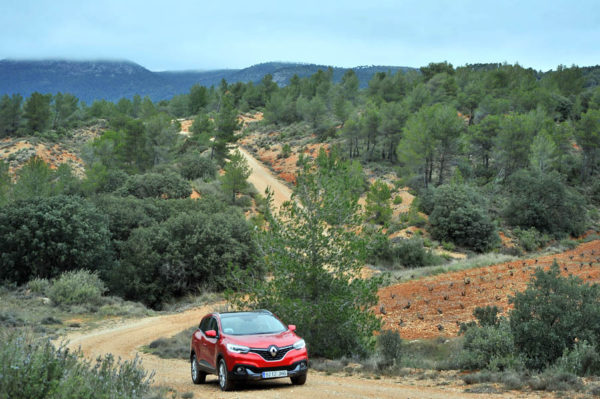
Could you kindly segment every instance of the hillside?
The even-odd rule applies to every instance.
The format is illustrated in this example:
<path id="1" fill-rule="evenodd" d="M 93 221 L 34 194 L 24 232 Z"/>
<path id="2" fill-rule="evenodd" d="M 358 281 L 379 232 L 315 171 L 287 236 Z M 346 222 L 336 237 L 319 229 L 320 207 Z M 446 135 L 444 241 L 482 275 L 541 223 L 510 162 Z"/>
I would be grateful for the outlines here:
<path id="1" fill-rule="evenodd" d="M 187 93 L 192 85 L 197 84 L 208 87 L 219 84 L 223 78 L 230 83 L 241 82 L 258 82 L 267 74 L 272 74 L 275 82 L 282 86 L 286 85 L 294 74 L 306 78 L 321 69 L 329 68 L 324 65 L 273 62 L 260 64 L 242 69 L 227 69 L 207 71 L 175 71 L 153 72 L 131 61 L 91 61 L 45 60 L 34 61 L 5 59 L 0 61 L 0 95 L 19 93 L 26 97 L 35 91 L 43 93 L 71 93 L 88 104 L 98 99 L 114 101 L 124 97 L 130 98 L 137 94 L 143 97 L 148 96 L 154 101 L 168 99 L 178 94 Z M 411 69 L 406 67 L 384 66 L 355 67 L 361 87 L 366 87 L 368 82 L 375 73 Z M 334 68 L 334 81 L 339 81 L 347 68 Z"/>

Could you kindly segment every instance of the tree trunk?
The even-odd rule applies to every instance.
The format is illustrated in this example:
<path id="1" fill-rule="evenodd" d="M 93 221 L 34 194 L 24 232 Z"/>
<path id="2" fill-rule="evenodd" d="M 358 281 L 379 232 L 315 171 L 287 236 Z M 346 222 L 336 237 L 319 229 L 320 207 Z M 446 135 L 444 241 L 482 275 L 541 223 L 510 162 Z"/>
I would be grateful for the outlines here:
<path id="1" fill-rule="evenodd" d="M 442 154 L 440 159 L 440 163 L 438 173 L 438 182 L 437 184 L 438 186 L 442 184 L 443 182 L 443 177 L 445 166 L 445 154 Z"/>

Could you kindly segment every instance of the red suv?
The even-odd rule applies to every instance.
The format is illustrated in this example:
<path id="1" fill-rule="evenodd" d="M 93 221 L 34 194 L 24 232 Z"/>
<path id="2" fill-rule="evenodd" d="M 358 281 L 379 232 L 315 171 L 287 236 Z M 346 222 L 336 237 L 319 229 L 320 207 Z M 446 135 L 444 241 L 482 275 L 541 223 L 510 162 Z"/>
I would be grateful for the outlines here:
<path id="1" fill-rule="evenodd" d="M 290 377 L 292 384 L 301 385 L 307 381 L 308 359 L 305 341 L 294 333 L 295 325 L 286 326 L 268 310 L 249 312 L 212 313 L 203 317 L 197 331 L 192 335 L 190 356 L 192 381 L 196 384 L 204 383 L 207 374 L 218 374 L 220 388 L 224 391 L 232 389 L 235 381 L 260 380 L 274 378 Z"/>

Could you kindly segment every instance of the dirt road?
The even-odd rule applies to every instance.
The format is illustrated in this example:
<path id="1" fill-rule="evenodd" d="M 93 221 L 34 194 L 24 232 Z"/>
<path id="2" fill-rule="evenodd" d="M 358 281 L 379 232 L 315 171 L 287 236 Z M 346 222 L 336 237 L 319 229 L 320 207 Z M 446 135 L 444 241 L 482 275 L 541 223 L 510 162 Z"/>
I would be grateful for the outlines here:
<path id="1" fill-rule="evenodd" d="M 243 154 L 252 170 L 251 174 L 247 180 L 253 185 L 261 195 L 264 195 L 266 188 L 270 187 L 273 192 L 273 205 L 278 209 L 286 201 L 290 200 L 292 192 L 282 181 L 277 178 L 261 163 L 248 153 L 245 149 L 238 147 L 241 153 Z"/>
<path id="2" fill-rule="evenodd" d="M 188 361 L 162 358 L 139 352 L 141 346 L 161 337 L 169 337 L 198 323 L 202 315 L 215 309 L 218 305 L 200 307 L 177 314 L 157 316 L 127 321 L 103 329 L 71 334 L 67 338 L 71 348 L 81 348 L 86 357 L 93 359 L 108 352 L 122 359 L 132 359 L 137 355 L 142 358 L 142 365 L 148 370 L 155 370 L 155 384 L 175 388 L 180 393 L 193 392 L 195 398 L 209 397 L 220 398 L 363 398 L 460 398 L 467 397 L 471 398 L 488 397 L 487 395 L 467 394 L 463 393 L 464 387 L 459 379 L 453 385 L 427 386 L 428 382 L 413 377 L 372 379 L 355 376 L 328 375 L 310 370 L 306 385 L 299 387 L 291 385 L 288 378 L 246 385 L 232 392 L 223 393 L 219 389 L 216 376 L 208 376 L 206 384 L 194 385 L 191 380 Z M 497 398 L 517 396 L 507 393 L 493 396 Z M 429 380 L 429 384 L 436 384 L 435 380 Z M 528 397 L 520 392 L 519 397 Z"/>

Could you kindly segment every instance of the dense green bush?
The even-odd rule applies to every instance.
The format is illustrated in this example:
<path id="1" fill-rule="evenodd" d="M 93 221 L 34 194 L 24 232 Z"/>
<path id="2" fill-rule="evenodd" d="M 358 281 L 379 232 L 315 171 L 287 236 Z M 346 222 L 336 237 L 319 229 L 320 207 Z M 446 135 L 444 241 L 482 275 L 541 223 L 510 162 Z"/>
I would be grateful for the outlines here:
<path id="1" fill-rule="evenodd" d="M 141 199 L 133 197 L 119 197 L 111 195 L 96 196 L 93 200 L 96 205 L 108 218 L 108 225 L 113 243 L 118 244 L 127 240 L 132 231 L 139 227 L 147 227 L 156 222 L 163 221 L 167 219 L 169 215 L 160 207 L 159 200 L 152 198 Z"/>
<path id="2" fill-rule="evenodd" d="M 483 307 L 479 307 L 475 308 L 473 314 L 477 320 L 480 326 L 496 326 L 499 324 L 500 320 L 498 315 L 500 310 L 497 306 L 487 306 Z"/>
<path id="3" fill-rule="evenodd" d="M 110 169 L 98 162 L 89 165 L 86 169 L 86 176 L 82 183 L 82 191 L 88 194 L 95 193 L 109 193 L 114 192 L 122 186 L 127 179 L 129 175 L 121 169 Z"/>
<path id="4" fill-rule="evenodd" d="M 518 241 L 520 247 L 524 250 L 529 252 L 534 251 L 545 245 L 550 241 L 550 237 L 546 234 L 541 233 L 533 227 L 528 229 L 522 229 L 517 227 L 513 231 L 513 233 L 516 237 Z"/>
<path id="5" fill-rule="evenodd" d="M 503 369 L 515 364 L 513 335 L 507 322 L 502 322 L 497 325 L 492 325 L 474 326 L 467 329 L 464 335 L 464 345 L 463 350 L 459 356 L 459 363 L 463 369 L 481 369 L 488 368 Z"/>
<path id="6" fill-rule="evenodd" d="M 498 242 L 498 236 L 494 225 L 483 209 L 483 198 L 477 191 L 470 187 L 463 185 L 444 185 L 437 188 L 433 195 L 433 209 L 430 215 L 431 234 L 434 239 L 441 241 L 451 241 L 457 245 L 481 252 L 488 250 Z"/>
<path id="7" fill-rule="evenodd" d="M 140 301 L 153 307 L 159 307 L 171 298 L 193 292 L 203 285 L 216 289 L 223 289 L 230 267 L 237 266 L 242 269 L 253 267 L 255 249 L 248 224 L 241 213 L 229 211 L 228 213 L 206 213 L 197 211 L 174 216 L 163 222 L 134 230 L 121 249 L 122 258 L 120 264 L 104 273 L 111 292 L 119 294 L 128 299 Z"/>
<path id="8" fill-rule="evenodd" d="M 65 271 L 80 269 L 96 270 L 110 265 L 113 260 L 110 243 L 110 234 L 107 227 L 107 219 L 90 202 L 78 197 L 56 196 L 45 198 L 34 198 L 13 203 L 0 209 L 0 280 L 7 280 L 23 284 L 35 277 L 46 278 L 54 277 Z"/>
<path id="9" fill-rule="evenodd" d="M 597 206 L 600 206 L 600 180 L 595 180 L 590 187 L 588 192 L 588 196 L 590 200 L 590 202 Z"/>
<path id="10" fill-rule="evenodd" d="M 15 399 L 79 399 L 83 398 L 112 399 L 129 399 L 142 398 L 149 391 L 152 377 L 142 368 L 139 360 L 118 362 L 109 354 L 92 361 L 83 360 L 80 352 L 72 352 L 62 346 L 57 347 L 48 340 L 39 341 L 18 333 L 0 331 L 0 397 Z"/>
<path id="11" fill-rule="evenodd" d="M 558 173 L 538 174 L 523 170 L 511 176 L 509 183 L 510 193 L 509 202 L 504 210 L 504 214 L 508 222 L 512 225 L 527 229 L 534 226 L 538 231 L 558 236 L 569 234 L 576 236 L 582 234 L 585 228 L 585 211 L 583 197 L 566 187 Z"/>
<path id="12" fill-rule="evenodd" d="M 441 264 L 443 260 L 434 254 L 429 249 L 425 248 L 421 239 L 404 239 L 396 242 L 392 242 L 382 235 L 376 235 L 371 242 L 371 261 L 377 264 L 385 264 L 390 266 L 419 267 Z"/>
<path id="13" fill-rule="evenodd" d="M 600 374 L 600 355 L 598 352 L 596 345 L 590 344 L 586 341 L 578 342 L 570 349 L 565 349 L 562 356 L 558 358 L 555 364 L 556 368 L 579 376 L 598 375 Z"/>
<path id="14" fill-rule="evenodd" d="M 600 342 L 600 286 L 583 283 L 576 276 L 562 277 L 558 265 L 555 261 L 551 268 L 546 272 L 538 267 L 525 292 L 516 293 L 511 300 L 514 307 L 510 314 L 510 324 L 517 350 L 525 355 L 527 366 L 536 369 L 542 369 L 551 364 L 564 354 L 566 349 L 572 349 L 578 341 Z"/>
<path id="15" fill-rule="evenodd" d="M 194 152 L 185 155 L 181 160 L 179 166 L 179 173 L 185 178 L 189 180 L 194 180 L 199 178 L 207 181 L 215 179 L 217 174 L 218 168 L 216 163 L 207 156 L 203 156 Z"/>
<path id="16" fill-rule="evenodd" d="M 79 304 L 100 305 L 102 296 L 106 290 L 104 283 L 99 277 L 97 273 L 92 273 L 87 270 L 78 270 L 63 273 L 59 278 L 53 281 L 47 292 L 49 298 L 57 305 L 72 305 Z"/>
<path id="17" fill-rule="evenodd" d="M 129 176 L 123 185 L 117 191 L 121 196 L 132 195 L 138 198 L 164 198 L 162 199 L 186 198 L 190 196 L 192 192 L 190 184 L 178 174 L 171 172 L 163 173 L 148 173 Z"/>
<path id="18" fill-rule="evenodd" d="M 434 209 L 435 205 L 435 201 L 434 197 L 435 193 L 435 188 L 431 187 L 423 189 L 419 191 L 418 195 L 413 202 L 413 203 L 417 205 L 419 210 L 429 216 Z"/>

